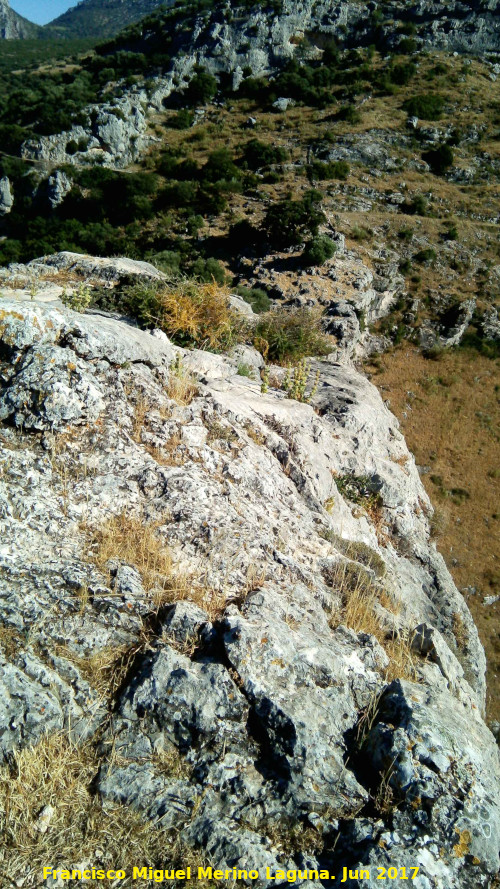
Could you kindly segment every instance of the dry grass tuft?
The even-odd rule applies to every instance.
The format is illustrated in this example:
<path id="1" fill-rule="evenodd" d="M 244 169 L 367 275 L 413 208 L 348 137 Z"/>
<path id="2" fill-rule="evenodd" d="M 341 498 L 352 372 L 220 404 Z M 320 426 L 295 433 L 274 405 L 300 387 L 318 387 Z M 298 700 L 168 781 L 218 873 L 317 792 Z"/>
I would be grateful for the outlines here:
<path id="1" fill-rule="evenodd" d="M 77 748 L 63 733 L 44 738 L 37 746 L 13 754 L 9 765 L 0 769 L 0 867 L 5 881 L 1 886 L 23 886 L 29 889 L 40 886 L 43 866 L 75 868 L 87 865 L 105 868 L 124 869 L 129 876 L 119 884 L 125 888 L 150 886 L 150 881 L 131 881 L 132 867 L 145 864 L 158 868 L 184 867 L 188 864 L 195 868 L 204 864 L 192 851 L 183 849 L 175 834 L 143 821 L 140 815 L 128 807 L 106 804 L 106 809 L 92 790 L 92 784 L 101 763 L 91 742 Z M 187 774 L 177 752 L 158 761 L 163 774 L 175 778 Z M 115 883 L 114 879 L 87 881 L 85 885 L 111 888 Z"/>
<path id="2" fill-rule="evenodd" d="M 452 631 L 456 641 L 458 648 L 462 650 L 466 648 L 469 640 L 469 634 L 465 623 L 462 616 L 459 612 L 454 612 L 452 616 Z"/>
<path id="3" fill-rule="evenodd" d="M 167 394 L 171 398 L 178 404 L 182 406 L 189 405 L 199 393 L 198 383 L 194 374 L 184 367 L 179 352 L 170 366 L 169 370 L 170 374 L 167 386 Z"/>
<path id="4" fill-rule="evenodd" d="M 141 432 L 144 427 L 147 414 L 151 411 L 151 406 L 147 399 L 141 396 L 134 405 L 134 412 L 132 422 L 132 437 L 134 441 L 139 443 L 141 440 Z"/>
<path id="5" fill-rule="evenodd" d="M 158 610 L 166 605 L 182 600 L 190 600 L 205 608 L 211 617 L 218 615 L 224 603 L 224 597 L 215 591 L 207 589 L 198 579 L 176 568 L 170 550 L 162 541 L 158 533 L 163 522 L 146 522 L 137 517 L 122 513 L 109 519 L 103 525 L 90 530 L 89 550 L 90 558 L 103 573 L 107 573 L 109 560 L 117 560 L 136 567 L 141 576 L 146 592 L 150 594 L 154 607 Z"/>
<path id="6" fill-rule="evenodd" d="M 240 338 L 244 326 L 238 315 L 231 307 L 229 289 L 214 282 L 204 284 L 186 279 L 178 281 L 168 286 L 158 294 L 158 316 L 155 320 L 159 325 L 174 341 L 183 346 L 192 346 L 217 352 L 227 350 Z"/>
<path id="7" fill-rule="evenodd" d="M 169 440 L 161 445 L 161 447 L 157 447 L 146 445 L 146 449 L 159 465 L 168 466 L 181 466 L 185 464 L 189 458 L 186 446 L 182 444 L 181 436 L 176 432 Z"/>
<path id="8" fill-rule="evenodd" d="M 390 661 L 386 672 L 387 681 L 397 678 L 415 679 L 416 654 L 412 651 L 410 634 L 391 634 L 383 625 L 379 610 L 380 606 L 392 614 L 398 614 L 399 608 L 386 590 L 374 581 L 371 574 L 360 565 L 347 561 L 336 563 L 333 569 L 325 572 L 325 578 L 331 587 L 341 595 L 341 606 L 331 611 L 330 624 L 333 628 L 343 624 L 359 633 L 366 633 L 374 636 L 383 647 Z"/>

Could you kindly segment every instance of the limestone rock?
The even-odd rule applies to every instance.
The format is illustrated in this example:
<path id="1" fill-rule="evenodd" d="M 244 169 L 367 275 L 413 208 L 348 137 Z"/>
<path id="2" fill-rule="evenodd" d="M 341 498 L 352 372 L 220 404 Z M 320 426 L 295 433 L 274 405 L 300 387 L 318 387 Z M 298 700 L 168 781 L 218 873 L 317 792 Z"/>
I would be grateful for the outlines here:
<path id="1" fill-rule="evenodd" d="M 228 356 L 175 349 L 164 334 L 151 334 L 104 315 L 77 314 L 42 294 L 32 298 L 0 300 L 0 685 L 0 749 L 2 757 L 48 733 L 71 729 L 78 740 L 98 732 L 101 767 L 95 784 L 103 799 L 133 806 L 147 818 L 175 827 L 184 843 L 200 847 L 213 864 L 297 867 L 320 860 L 340 882 L 343 866 L 419 863 L 421 886 L 486 887 L 498 868 L 500 776 L 497 744 L 483 722 L 485 659 L 468 609 L 429 537 L 430 504 L 397 423 L 374 387 L 349 364 L 326 359 L 312 363 L 320 383 L 311 404 L 299 403 L 275 387 L 261 393 L 259 356 L 239 350 Z M 376 601 L 367 607 L 378 637 L 346 625 L 349 588 L 338 569 L 373 587 Z M 120 687 L 104 687 L 90 669 L 94 657 L 129 651 L 131 665 Z M 169 394 L 170 367 L 176 355 L 197 378 L 198 393 L 188 405 L 178 405 Z M 388 679 L 390 647 L 409 636 L 425 659 L 416 658 L 411 678 Z M 128 262 L 64 256 L 43 263 L 80 263 L 113 281 L 132 269 Z M 314 831 L 319 851 L 283 850 L 276 838 L 280 826 Z M 99 540 L 111 521 L 115 530 L 127 522 L 127 546 L 99 561 Z M 171 556 L 158 571 L 147 572 L 138 553 L 146 534 Z M 364 489 L 377 493 L 377 518 L 362 506 Z M 255 367 L 255 379 L 236 373 L 246 359 Z M 393 809 L 384 811 L 385 792 Z"/>
<path id="2" fill-rule="evenodd" d="M 4 176 L 4 177 L 0 179 L 0 216 L 5 216 L 11 212 L 14 202 L 11 184 L 9 178 Z"/>

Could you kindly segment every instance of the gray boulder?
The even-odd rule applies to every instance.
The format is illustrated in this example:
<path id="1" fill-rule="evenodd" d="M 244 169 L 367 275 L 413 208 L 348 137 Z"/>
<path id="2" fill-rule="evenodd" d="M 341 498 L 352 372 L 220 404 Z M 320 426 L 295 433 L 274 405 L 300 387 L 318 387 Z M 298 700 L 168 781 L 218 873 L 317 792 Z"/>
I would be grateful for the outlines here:
<path id="1" fill-rule="evenodd" d="M 5 216 L 11 212 L 14 202 L 14 197 L 12 192 L 12 188 L 9 178 L 4 176 L 4 177 L 0 179 L 0 216 Z"/>
<path id="2" fill-rule="evenodd" d="M 71 191 L 72 185 L 72 180 L 67 174 L 57 169 L 48 179 L 47 184 L 47 198 L 52 209 L 54 209 L 62 203 L 67 194 Z"/>

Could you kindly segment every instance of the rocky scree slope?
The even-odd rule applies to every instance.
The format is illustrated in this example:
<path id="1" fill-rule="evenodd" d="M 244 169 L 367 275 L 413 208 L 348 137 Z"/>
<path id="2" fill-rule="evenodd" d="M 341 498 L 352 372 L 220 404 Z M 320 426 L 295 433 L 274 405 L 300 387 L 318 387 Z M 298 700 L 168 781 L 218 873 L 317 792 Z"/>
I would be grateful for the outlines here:
<path id="1" fill-rule="evenodd" d="M 279 390 L 260 391 L 261 355 L 246 346 L 227 356 L 176 349 L 161 332 L 146 332 L 103 314 L 80 314 L 63 307 L 50 291 L 34 288 L 30 298 L 3 291 L 0 308 L 0 754 L 7 761 L 14 751 L 64 729 L 78 742 L 94 738 L 102 758 L 94 789 L 107 806 L 120 801 L 176 832 L 217 866 L 328 868 L 338 879 L 342 867 L 419 865 L 418 888 L 489 886 L 500 862 L 500 764 L 496 743 L 483 721 L 485 660 L 471 617 L 428 533 L 431 507 L 398 426 L 374 387 L 352 367 L 328 359 L 316 362 L 320 383 L 312 404 L 297 403 Z M 99 540 L 106 529 L 123 527 L 168 546 L 175 570 L 189 581 L 179 585 L 116 549 L 105 564 L 99 563 Z M 146 632 L 147 639 L 118 688 L 108 695 L 94 687 L 83 667 L 100 653 L 137 647 Z M 284 823 L 314 830 L 314 844 L 284 853 L 275 840 L 276 825 Z M 374 616 L 377 636 L 348 627 L 349 600 L 354 594 Z M 157 769 L 157 753 L 174 749 L 188 767 L 189 778 Z M 179 377 L 188 373 L 196 380 L 192 400 L 174 398 Z M 361 478 L 377 509 L 365 509 L 352 491 Z M 154 277 L 154 268 L 126 261 L 126 275 Z M 395 664 L 397 651 L 413 649 L 411 669 Z M 254 369 L 254 379 L 236 373 L 242 358 Z"/>
<path id="2" fill-rule="evenodd" d="M 257 4 L 253 7 L 231 7 L 220 4 L 197 13 L 191 8 L 173 12 L 174 18 L 165 20 L 164 31 L 172 62 L 169 73 L 149 79 L 147 89 L 142 85 L 123 90 L 123 96 L 111 102 L 88 107 L 88 120 L 63 133 L 26 141 L 22 147 L 22 157 L 52 163 L 100 163 L 121 169 L 134 161 L 152 141 L 147 125 L 150 114 L 163 109 L 165 100 L 188 85 L 199 65 L 211 74 L 228 78 L 236 91 L 249 72 L 255 77 L 272 74 L 292 59 L 320 59 L 327 41 L 333 39 L 345 47 L 375 44 L 384 46 L 386 51 L 397 51 L 402 34 L 395 23 L 412 24 L 416 29 L 415 48 L 429 48 L 480 55 L 499 51 L 497 22 L 500 9 L 499 0 L 473 3 L 454 2 L 446 5 L 425 0 L 413 3 L 365 3 L 283 0 L 277 9 Z M 130 45 L 147 56 L 151 46 L 157 46 L 159 25 L 152 16 L 130 30 Z M 69 157 L 66 152 L 66 146 L 71 140 L 82 148 Z M 127 32 L 123 33 L 125 47 L 127 42 Z"/>

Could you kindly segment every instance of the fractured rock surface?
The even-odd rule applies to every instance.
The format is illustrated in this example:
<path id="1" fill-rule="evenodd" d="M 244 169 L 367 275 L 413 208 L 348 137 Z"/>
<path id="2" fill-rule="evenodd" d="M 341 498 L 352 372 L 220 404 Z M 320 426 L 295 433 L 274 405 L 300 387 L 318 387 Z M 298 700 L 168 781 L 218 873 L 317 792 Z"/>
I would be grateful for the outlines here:
<path id="1" fill-rule="evenodd" d="M 340 880 L 343 866 L 399 866 L 419 863 L 418 888 L 488 886 L 497 869 L 500 840 L 500 765 L 496 741 L 483 722 L 485 659 L 472 619 L 429 535 L 430 504 L 398 426 L 374 387 L 352 367 L 327 360 L 315 362 L 321 378 L 313 404 L 301 404 L 236 373 L 240 358 L 179 350 L 157 331 L 154 336 L 108 316 L 76 313 L 42 297 L 33 300 L 0 297 L 0 755 L 37 742 L 45 734 L 69 729 L 77 741 L 97 737 L 102 763 L 95 784 L 104 801 L 125 803 L 176 831 L 218 866 L 325 867 Z M 142 522 L 171 553 L 176 570 L 191 578 L 178 601 L 157 576 L 152 582 L 134 561 L 118 556 L 101 565 L 95 551 L 98 530 L 121 517 Z M 380 591 L 376 616 L 385 637 L 354 630 L 342 621 L 346 589 L 338 579 L 339 565 Z M 111 698 L 84 676 L 82 664 L 109 650 L 137 652 Z M 175 357 L 180 355 L 183 367 L 196 375 L 198 392 L 189 405 L 178 405 L 168 393 Z M 314 829 L 318 840 L 310 850 L 283 853 L 274 833 L 279 824 Z M 349 488 L 334 481 L 364 477 L 378 494 L 378 515 L 348 499 Z M 391 647 L 412 636 L 416 661 L 412 675 L 391 678 Z M 158 754 L 171 751 L 181 765 L 170 775 L 157 767 Z"/>

